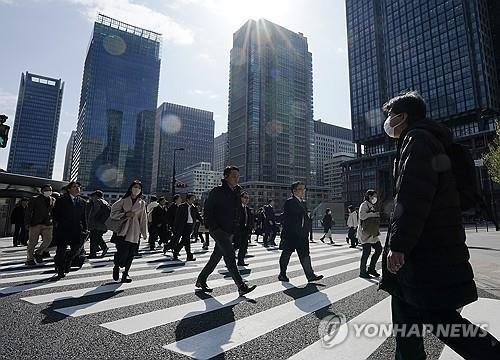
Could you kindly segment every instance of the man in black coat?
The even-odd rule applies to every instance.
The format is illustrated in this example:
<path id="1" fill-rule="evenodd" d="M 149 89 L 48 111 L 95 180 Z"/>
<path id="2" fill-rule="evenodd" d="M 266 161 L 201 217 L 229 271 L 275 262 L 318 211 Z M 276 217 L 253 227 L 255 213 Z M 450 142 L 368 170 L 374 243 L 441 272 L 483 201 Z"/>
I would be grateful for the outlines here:
<path id="1" fill-rule="evenodd" d="M 173 230 L 175 217 L 177 212 L 178 208 L 182 202 L 182 197 L 178 194 L 173 195 L 173 203 L 168 207 L 166 216 L 167 224 L 167 241 L 168 242 L 164 243 L 163 251 L 164 255 L 168 249 L 174 249 L 178 246 L 175 242 L 175 238 L 173 235 Z"/>
<path id="2" fill-rule="evenodd" d="M 268 247 L 269 245 L 276 246 L 275 240 L 276 234 L 276 220 L 273 205 L 274 205 L 274 201 L 270 199 L 264 207 L 264 214 L 265 218 L 264 225 L 264 233 L 263 242 L 265 247 Z"/>
<path id="3" fill-rule="evenodd" d="M 247 253 L 248 247 L 249 242 L 253 227 L 254 218 L 252 210 L 248 207 L 249 199 L 249 195 L 246 191 L 242 191 L 240 195 L 241 203 L 239 210 L 239 225 L 237 229 L 237 233 L 235 235 L 235 245 L 238 249 L 238 259 L 237 266 L 245 266 L 249 265 L 244 262 L 244 259 Z"/>
<path id="4" fill-rule="evenodd" d="M 306 190 L 303 182 L 298 181 L 291 184 L 292 197 L 286 200 L 284 207 L 284 212 L 282 216 L 283 222 L 283 228 L 281 234 L 281 240 L 279 248 L 282 252 L 279 262 L 280 264 L 280 273 L 278 277 L 280 281 L 288 282 L 289 280 L 286 274 L 288 263 L 293 252 L 297 251 L 298 256 L 305 274 L 308 281 L 316 281 L 322 279 L 323 275 L 316 275 L 312 268 L 309 247 L 309 242 L 308 238 L 310 225 L 307 207 L 304 199 Z"/>
<path id="5" fill-rule="evenodd" d="M 383 126 L 387 134 L 398 141 L 395 165 L 394 207 L 384 251 L 380 288 L 392 294 L 392 315 L 396 333 L 396 359 L 422 359 L 426 357 L 421 334 L 410 333 L 417 323 L 421 330 L 423 324 L 431 325 L 431 331 L 436 334 L 436 327 L 454 327 L 452 334 L 441 333 L 438 337 L 461 356 L 467 359 L 498 359 L 500 348 L 498 340 L 465 319 L 455 310 L 477 300 L 477 292 L 469 259 L 469 254 L 466 244 L 456 180 L 451 168 L 447 150 L 452 143 L 452 135 L 448 129 L 426 118 L 426 104 L 417 92 L 409 92 L 392 99 L 383 106 L 388 116 Z M 468 331 L 478 336 L 467 336 Z"/>
<path id="6" fill-rule="evenodd" d="M 16 204 L 11 214 L 10 220 L 11 224 L 15 226 L 14 230 L 13 239 L 13 246 L 16 247 L 20 245 L 27 245 L 27 235 L 25 221 L 26 210 L 29 202 L 28 198 L 22 198 L 20 202 Z"/>
<path id="7" fill-rule="evenodd" d="M 174 225 L 173 227 L 176 247 L 173 250 L 173 256 L 174 260 L 177 260 L 181 248 L 184 247 L 187 255 L 187 261 L 196 261 L 191 251 L 190 238 L 191 232 L 192 234 L 194 224 L 197 220 L 201 222 L 203 221 L 197 209 L 193 204 L 196 195 L 190 193 L 186 195 L 186 201 L 178 207 L 174 221 Z"/>
<path id="8" fill-rule="evenodd" d="M 80 182 L 72 181 L 66 187 L 67 193 L 57 200 L 53 211 L 54 219 L 57 223 L 57 248 L 54 260 L 58 275 L 61 279 L 69 271 L 73 261 L 78 262 L 77 265 L 81 267 L 85 258 L 83 246 L 88 234 L 85 214 L 86 202 L 80 195 Z M 70 251 L 66 252 L 68 244 L 70 247 Z"/>
<path id="9" fill-rule="evenodd" d="M 168 241 L 167 235 L 168 233 L 167 200 L 163 197 L 158 198 L 158 205 L 154 207 L 151 213 L 150 234 L 153 233 L 160 237 L 160 243 L 166 244 Z M 150 242 L 150 250 L 154 250 L 154 243 Z"/>
<path id="10" fill-rule="evenodd" d="M 239 295 L 242 296 L 254 290 L 256 286 L 248 286 L 243 280 L 237 267 L 232 241 L 239 224 L 239 207 L 241 207 L 240 194 L 242 188 L 238 185 L 239 179 L 239 169 L 235 166 L 227 166 L 223 172 L 224 178 L 221 185 L 211 190 L 205 204 L 204 209 L 205 225 L 208 227 L 210 234 L 215 241 L 215 248 L 209 260 L 198 276 L 196 283 L 196 287 L 201 288 L 202 291 L 209 292 L 213 290 L 208 287 L 206 282 L 208 278 L 223 257 L 227 268 L 238 288 Z"/>

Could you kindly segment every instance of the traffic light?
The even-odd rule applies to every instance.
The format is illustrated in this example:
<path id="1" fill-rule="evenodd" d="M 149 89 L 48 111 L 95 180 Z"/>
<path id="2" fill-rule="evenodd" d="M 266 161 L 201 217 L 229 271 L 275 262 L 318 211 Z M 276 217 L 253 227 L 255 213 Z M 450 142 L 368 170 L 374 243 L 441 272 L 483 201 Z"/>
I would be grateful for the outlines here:
<path id="1" fill-rule="evenodd" d="M 1 148 L 5 148 L 7 146 L 8 136 L 8 135 L 10 128 L 8 125 L 4 125 L 4 122 L 9 118 L 5 115 L 0 115 L 0 146 Z"/>

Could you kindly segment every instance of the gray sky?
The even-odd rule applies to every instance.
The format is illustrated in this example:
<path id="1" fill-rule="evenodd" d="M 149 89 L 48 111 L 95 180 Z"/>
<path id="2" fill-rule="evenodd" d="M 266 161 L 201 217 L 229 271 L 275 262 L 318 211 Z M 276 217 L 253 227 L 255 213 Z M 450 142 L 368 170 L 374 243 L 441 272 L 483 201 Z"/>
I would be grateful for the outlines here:
<path id="1" fill-rule="evenodd" d="M 7 124 L 13 125 L 21 72 L 26 71 L 62 79 L 65 83 L 53 178 L 61 180 L 64 165 L 65 149 L 70 133 L 76 126 L 83 66 L 93 24 L 98 12 L 163 34 L 160 86 L 158 105 L 166 101 L 213 111 L 215 120 L 215 135 L 227 130 L 227 113 L 229 54 L 232 44 L 232 34 L 249 19 L 265 18 L 296 32 L 301 32 L 308 38 L 309 48 L 313 56 L 314 106 L 314 119 L 350 128 L 349 90 L 345 12 L 345 0 L 0 0 L 0 112 L 10 116 Z M 0 149 L 0 167 L 6 169 L 9 149 Z"/>

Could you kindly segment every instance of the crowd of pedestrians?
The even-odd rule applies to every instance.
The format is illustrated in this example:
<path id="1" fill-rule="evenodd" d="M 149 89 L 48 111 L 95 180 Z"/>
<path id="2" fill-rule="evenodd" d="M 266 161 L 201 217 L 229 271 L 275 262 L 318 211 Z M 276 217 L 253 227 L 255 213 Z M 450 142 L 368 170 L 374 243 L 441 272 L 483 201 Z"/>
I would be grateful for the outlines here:
<path id="1" fill-rule="evenodd" d="M 255 212 L 249 207 L 250 195 L 239 186 L 239 169 L 231 165 L 224 170 L 221 184 L 210 191 L 202 209 L 196 205 L 195 194 L 174 195 L 170 206 L 166 198 L 152 196 L 148 205 L 143 198 L 143 186 L 140 181 L 133 181 L 124 195 L 111 206 L 104 199 L 103 191 L 95 190 L 87 201 L 80 194 L 80 183 L 71 181 L 60 198 L 48 184 L 41 188 L 41 194 L 30 199 L 22 198 L 12 212 L 11 222 L 14 226 L 14 246 L 27 245 L 26 265 L 31 266 L 43 262 L 51 245 L 55 244 L 57 248 L 54 260 L 58 276 L 62 279 L 72 266 L 81 267 L 86 257 L 84 243 L 90 238 L 90 257 L 105 256 L 109 249 L 102 235 L 109 230 L 114 231 L 110 241 L 116 246 L 112 279 L 121 281 L 127 283 L 132 281 L 129 272 L 141 239 L 147 240 L 151 251 L 162 245 L 163 252 L 172 251 L 172 259 L 177 261 L 184 247 L 187 262 L 196 260 L 191 249 L 191 240 L 201 238 L 204 250 L 209 250 L 209 236 L 215 241 L 212 254 L 198 276 L 195 285 L 201 291 L 212 292 L 206 280 L 223 259 L 241 297 L 257 288 L 243 281 L 238 266 L 248 266 L 245 261 L 252 233 L 263 236 L 264 247 L 276 246 L 276 236 L 281 225 L 278 281 L 288 282 L 287 269 L 292 254 L 296 252 L 308 281 L 318 281 L 324 277 L 313 270 L 309 248 L 312 237 L 312 218 L 305 201 L 306 185 L 299 181 L 292 183 L 290 197 L 284 202 L 284 213 L 276 217 L 273 199 Z M 448 150 L 454 142 L 448 129 L 426 118 L 426 104 L 416 92 L 410 92 L 390 100 L 383 108 L 388 115 L 384 125 L 387 135 L 397 140 L 397 150 L 394 168 L 394 207 L 391 214 L 384 250 L 380 240 L 380 215 L 377 190 L 368 189 L 358 210 L 353 204 L 348 207 L 346 239 L 352 249 L 361 246 L 359 278 L 381 277 L 376 267 L 382 253 L 382 276 L 379 287 L 391 294 L 393 323 L 413 330 L 412 325 L 441 325 L 458 324 L 475 327 L 456 310 L 478 299 L 461 217 L 461 201 L 457 178 L 452 167 L 436 167 L 436 159 L 447 157 L 454 162 Z M 441 340 L 466 359 L 497 359 L 500 352 L 499 341 L 482 329 L 473 337 L 461 332 L 452 337 L 436 333 Z M 396 335 L 396 359 L 426 358 L 421 332 L 410 333 L 399 331 Z M 332 230 L 334 219 L 331 209 L 327 208 L 321 221 L 324 233 L 319 240 L 324 243 L 327 238 L 333 246 Z"/>

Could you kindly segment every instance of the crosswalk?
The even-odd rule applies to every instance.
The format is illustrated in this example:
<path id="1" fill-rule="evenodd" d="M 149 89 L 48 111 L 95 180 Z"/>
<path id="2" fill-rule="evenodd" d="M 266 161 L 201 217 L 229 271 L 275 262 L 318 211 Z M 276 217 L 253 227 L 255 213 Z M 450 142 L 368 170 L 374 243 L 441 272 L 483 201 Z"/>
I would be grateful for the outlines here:
<path id="1" fill-rule="evenodd" d="M 212 248 L 207 252 L 198 243 L 192 246 L 197 258 L 194 262 L 175 261 L 158 251 L 142 251 L 142 257 L 134 259 L 130 274 L 133 282 L 124 284 L 111 281 L 114 247 L 105 258 L 89 260 L 80 270 L 71 272 L 63 279 L 56 279 L 51 260 L 39 267 L 29 268 L 24 266 L 25 250 L 0 245 L 0 300 L 9 298 L 34 311 L 41 311 L 64 321 L 71 321 L 72 326 L 86 325 L 108 340 L 150 338 L 155 339 L 154 352 L 169 358 L 183 358 L 208 359 L 222 355 L 239 358 L 343 359 L 364 359 L 377 354 L 383 358 L 393 358 L 393 353 L 380 354 L 391 334 L 383 334 L 373 337 L 357 337 L 350 333 L 338 345 L 327 346 L 318 329 L 329 314 L 344 314 L 348 324 L 355 323 L 378 324 L 391 322 L 390 299 L 385 292 L 377 292 L 377 279 L 362 279 L 358 277 L 360 250 L 349 248 L 345 242 L 339 241 L 334 246 L 317 242 L 311 244 L 312 263 L 317 273 L 324 275 L 324 279 L 315 283 L 308 283 L 297 257 L 293 255 L 288 268 L 289 284 L 277 281 L 279 250 L 258 245 L 249 247 L 248 267 L 239 267 L 244 280 L 259 286 L 246 297 L 239 297 L 236 288 L 222 261 L 207 282 L 214 292 L 206 294 L 195 291 L 194 281 L 210 256 Z M 481 298 L 479 301 L 464 308 L 463 312 L 472 322 L 483 323 L 489 314 L 500 314 L 500 300 Z M 452 350 L 444 347 L 440 359 L 458 359 Z M 500 320 L 488 329 L 496 336 L 500 335 Z M 133 340 L 130 351 L 135 351 Z"/>

